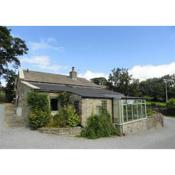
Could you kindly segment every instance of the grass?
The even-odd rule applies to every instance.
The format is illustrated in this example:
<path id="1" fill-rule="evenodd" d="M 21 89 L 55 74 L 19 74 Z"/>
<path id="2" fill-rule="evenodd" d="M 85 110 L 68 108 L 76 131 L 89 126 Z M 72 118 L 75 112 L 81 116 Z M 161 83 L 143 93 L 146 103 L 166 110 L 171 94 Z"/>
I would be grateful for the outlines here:
<path id="1" fill-rule="evenodd" d="M 162 107 L 166 107 L 166 102 L 159 102 L 147 101 L 147 105 L 156 106 Z"/>

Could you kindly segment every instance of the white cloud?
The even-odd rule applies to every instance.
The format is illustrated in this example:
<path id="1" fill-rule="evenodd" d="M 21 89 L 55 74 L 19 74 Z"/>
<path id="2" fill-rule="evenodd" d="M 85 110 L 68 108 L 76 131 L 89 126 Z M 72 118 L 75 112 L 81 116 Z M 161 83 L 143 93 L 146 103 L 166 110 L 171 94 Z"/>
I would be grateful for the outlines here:
<path id="1" fill-rule="evenodd" d="M 141 80 L 145 80 L 149 78 L 158 78 L 168 74 L 170 74 L 170 75 L 175 73 L 175 62 L 173 62 L 169 64 L 157 65 L 137 65 L 133 67 L 129 70 L 129 73 L 133 75 L 133 77 Z"/>
<path id="2" fill-rule="evenodd" d="M 56 64 L 52 63 L 50 58 L 47 56 L 34 56 L 30 58 L 22 58 L 21 61 L 23 67 L 25 65 L 23 64 L 28 64 L 29 67 L 28 68 L 32 67 L 31 66 L 35 68 L 36 69 L 40 69 L 45 71 L 49 71 L 54 73 L 58 73 L 60 70 L 61 69 L 65 69 L 66 67 L 67 66 L 63 66 Z M 26 68 L 26 65 L 25 66 Z"/>
<path id="3" fill-rule="evenodd" d="M 30 48 L 35 51 L 37 50 L 44 49 L 49 49 L 56 50 L 62 52 L 64 51 L 64 47 L 60 46 L 59 47 L 55 38 L 49 38 L 45 40 L 42 39 L 38 42 L 31 42 L 30 40 L 29 44 Z"/>
<path id="4" fill-rule="evenodd" d="M 88 69 L 85 73 L 81 74 L 79 74 L 79 77 L 85 78 L 89 80 L 93 78 L 102 77 L 108 78 L 107 77 L 109 76 L 103 73 L 95 72 L 93 72 L 89 70 Z"/>

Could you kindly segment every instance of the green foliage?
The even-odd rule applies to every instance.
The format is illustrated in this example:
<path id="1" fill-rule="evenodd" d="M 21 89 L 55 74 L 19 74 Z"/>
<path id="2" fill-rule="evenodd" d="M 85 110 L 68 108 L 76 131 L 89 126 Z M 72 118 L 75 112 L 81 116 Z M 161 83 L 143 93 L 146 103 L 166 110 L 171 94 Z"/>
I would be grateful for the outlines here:
<path id="1" fill-rule="evenodd" d="M 139 96 L 139 80 L 133 78 L 132 75 L 129 74 L 128 69 L 121 68 L 123 69 L 118 68 L 117 69 L 113 69 L 111 75 L 110 73 L 109 78 L 107 84 L 108 88 L 117 92 L 123 93 L 124 95 L 129 96 L 127 95 L 134 96 Z"/>
<path id="2" fill-rule="evenodd" d="M 156 112 L 154 110 L 151 106 L 147 106 L 147 115 L 148 117 L 153 116 Z"/>
<path id="3" fill-rule="evenodd" d="M 174 116 L 175 116 L 175 98 L 173 98 L 169 100 L 167 104 L 167 115 Z"/>
<path id="4" fill-rule="evenodd" d="M 7 102 L 12 102 L 15 97 L 15 81 L 17 76 L 16 76 L 15 72 L 11 71 L 8 71 L 4 77 L 5 78 L 7 83 L 5 89 L 5 97 Z"/>
<path id="5" fill-rule="evenodd" d="M 46 126 L 49 122 L 50 116 L 50 111 L 48 97 L 46 94 L 34 92 L 30 92 L 28 95 L 27 102 L 28 100 L 28 105 L 30 106 L 31 110 L 28 117 L 29 121 L 29 126 L 33 129 L 35 129 Z"/>
<path id="6" fill-rule="evenodd" d="M 171 98 L 175 98 L 175 74 L 173 75 L 167 75 L 160 78 L 156 78 L 148 79 L 144 81 L 143 80 L 140 84 L 141 95 L 144 96 L 148 96 L 152 98 L 152 100 L 157 101 L 165 101 L 165 83 L 164 79 L 169 80 L 171 81 L 167 81 L 168 93 L 168 97 Z"/>
<path id="7" fill-rule="evenodd" d="M 68 106 L 66 111 L 67 113 L 68 118 L 67 122 L 70 127 L 75 127 L 79 125 L 80 123 L 80 119 L 77 113 L 76 112 L 74 107 L 72 106 Z"/>
<path id="8" fill-rule="evenodd" d="M 98 85 L 106 86 L 107 85 L 107 81 L 106 78 L 102 77 L 98 77 L 100 78 L 95 78 L 91 79 L 92 82 Z"/>
<path id="9" fill-rule="evenodd" d="M 161 108 L 162 107 L 166 107 L 166 103 L 164 102 L 159 102 L 151 101 L 147 101 L 147 105 L 149 105 L 155 107 Z"/>
<path id="10" fill-rule="evenodd" d="M 59 111 L 59 114 L 54 115 L 53 120 L 54 123 L 56 127 L 61 127 L 62 128 L 67 126 L 67 122 L 68 118 L 65 106 L 63 109 L 62 107 Z"/>
<path id="11" fill-rule="evenodd" d="M 29 122 L 29 126 L 33 129 L 37 129 L 43 127 L 47 125 L 49 121 L 49 117 L 48 112 L 35 109 L 36 110 L 34 110 L 29 114 L 28 118 Z"/>
<path id="12" fill-rule="evenodd" d="M 28 95 L 27 102 L 28 100 L 28 103 L 32 110 L 36 109 L 39 110 L 49 112 L 50 110 L 48 98 L 48 95 L 43 93 L 34 92 L 30 92 Z"/>
<path id="13" fill-rule="evenodd" d="M 59 103 L 61 107 L 65 107 L 69 105 L 73 105 L 73 99 L 72 101 L 71 96 L 72 94 L 67 92 L 63 92 L 59 94 L 58 97 Z"/>
<path id="14" fill-rule="evenodd" d="M 1 49 L 0 56 L 0 77 L 7 74 L 10 71 L 12 71 L 12 69 L 16 69 L 20 66 L 20 62 L 18 56 L 21 56 L 27 53 L 28 49 L 25 43 L 22 39 L 15 37 L 11 34 L 11 30 L 6 27 L 2 26 L 0 26 L 0 45 Z"/>
<path id="15" fill-rule="evenodd" d="M 88 118 L 86 127 L 82 130 L 81 135 L 82 137 L 86 137 L 90 139 L 96 139 L 102 137 L 109 137 L 113 135 L 117 135 L 117 131 L 115 127 L 113 125 L 110 114 L 101 110 L 100 114 L 98 115 L 92 115 L 92 116 Z"/>
<path id="16" fill-rule="evenodd" d="M 49 124 L 50 127 L 59 127 L 63 128 L 68 126 L 71 127 L 75 127 L 79 125 L 80 123 L 80 119 L 76 112 L 74 107 L 70 105 L 66 107 L 63 107 L 60 109 L 58 114 L 54 115 L 51 119 L 50 123 Z"/>
<path id="17" fill-rule="evenodd" d="M 1 91 L 0 92 L 0 103 L 4 103 L 5 101 L 5 93 Z"/>

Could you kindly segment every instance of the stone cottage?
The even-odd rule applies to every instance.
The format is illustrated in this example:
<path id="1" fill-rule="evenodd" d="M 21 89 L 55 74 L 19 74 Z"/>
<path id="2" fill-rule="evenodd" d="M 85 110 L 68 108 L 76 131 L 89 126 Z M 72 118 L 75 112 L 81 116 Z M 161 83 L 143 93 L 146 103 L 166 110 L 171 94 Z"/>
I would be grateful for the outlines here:
<path id="1" fill-rule="evenodd" d="M 59 108 L 58 95 L 61 92 L 68 92 L 72 94 L 75 98 L 74 105 L 80 116 L 82 126 L 86 126 L 85 125 L 87 118 L 91 116 L 91 114 L 98 114 L 100 108 L 106 109 L 111 115 L 114 125 L 119 129 L 122 134 L 126 134 L 130 132 L 134 132 L 140 130 L 146 129 L 146 122 L 147 118 L 146 111 L 146 104 L 144 99 L 139 98 L 127 97 L 122 94 L 108 90 L 101 86 L 95 84 L 83 78 L 77 77 L 77 73 L 73 67 L 68 76 L 56 74 L 47 73 L 39 72 L 28 70 L 23 70 L 19 71 L 18 77 L 16 83 L 16 98 L 17 116 L 26 118 L 28 114 L 29 110 L 27 103 L 27 96 L 28 92 L 32 91 L 43 92 L 47 93 L 49 98 L 52 114 L 59 112 Z"/>

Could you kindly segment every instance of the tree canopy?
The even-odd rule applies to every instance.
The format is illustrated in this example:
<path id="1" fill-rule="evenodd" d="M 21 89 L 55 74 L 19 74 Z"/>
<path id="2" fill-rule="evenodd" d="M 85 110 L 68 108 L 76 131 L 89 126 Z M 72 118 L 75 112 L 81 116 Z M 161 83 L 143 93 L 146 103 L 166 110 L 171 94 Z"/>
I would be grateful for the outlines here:
<path id="1" fill-rule="evenodd" d="M 98 78 L 93 78 L 92 81 L 93 82 L 99 85 L 105 85 L 109 89 L 118 92 L 122 93 L 127 96 L 145 97 L 155 101 L 165 101 L 165 80 L 167 80 L 168 94 L 169 99 L 171 98 L 175 98 L 175 74 L 173 75 L 167 75 L 160 78 L 154 78 L 145 80 L 140 82 L 138 79 L 135 79 L 129 74 L 128 69 L 120 68 L 117 68 L 113 69 L 109 76 L 109 78 L 107 81 L 106 79 L 102 77 Z"/>
<path id="2" fill-rule="evenodd" d="M 15 69 L 17 69 L 20 65 L 19 55 L 20 56 L 21 56 L 27 53 L 28 49 L 24 41 L 21 39 L 17 37 L 15 37 L 11 34 L 11 30 L 6 27 L 2 26 L 0 26 L 0 81 L 4 78 L 6 81 L 7 82 L 5 90 L 6 96 L 6 100 L 10 103 L 13 99 L 15 95 L 15 91 L 14 90 L 16 74 L 15 73 Z M 1 85 L 2 82 L 0 82 Z"/>
<path id="3" fill-rule="evenodd" d="M 6 27 L 2 26 L 0 26 L 0 77 L 7 73 L 12 71 L 13 69 L 17 69 L 20 65 L 20 63 L 19 56 L 23 56 L 22 55 L 27 53 L 28 49 L 24 41 L 21 39 L 17 37 L 15 37 L 11 34 L 11 30 Z"/>
<path id="4" fill-rule="evenodd" d="M 102 77 L 97 77 L 99 78 L 95 78 L 91 79 L 92 82 L 98 85 L 106 86 L 107 85 L 107 81 L 106 78 Z"/>

